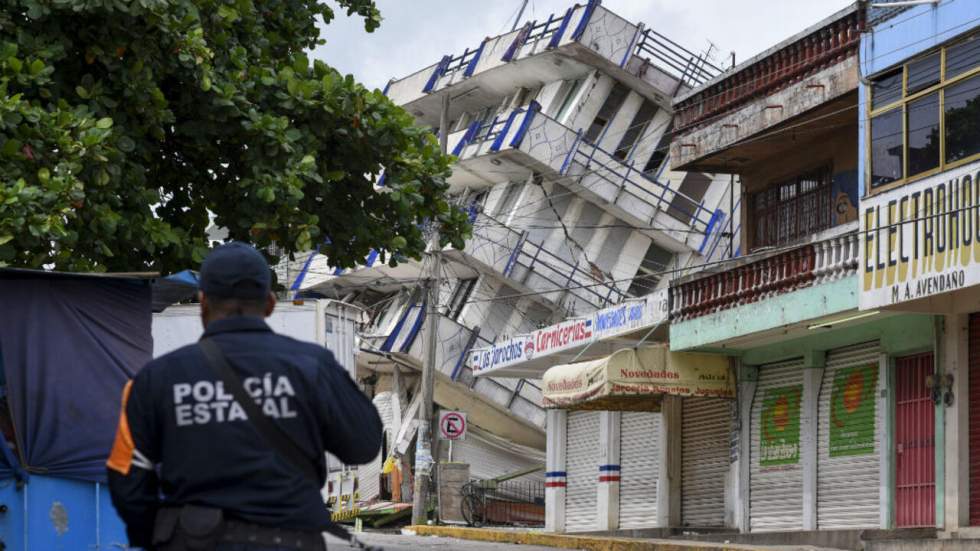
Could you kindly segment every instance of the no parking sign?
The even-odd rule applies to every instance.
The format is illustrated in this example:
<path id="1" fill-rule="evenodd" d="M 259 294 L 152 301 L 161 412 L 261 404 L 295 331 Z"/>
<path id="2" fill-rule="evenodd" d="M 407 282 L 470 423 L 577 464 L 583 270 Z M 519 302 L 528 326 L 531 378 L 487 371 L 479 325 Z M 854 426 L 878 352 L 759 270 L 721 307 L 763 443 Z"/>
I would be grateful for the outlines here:
<path id="1" fill-rule="evenodd" d="M 467 426 L 466 417 L 466 413 L 457 411 L 440 411 L 439 422 L 439 436 L 440 440 L 465 440 Z"/>

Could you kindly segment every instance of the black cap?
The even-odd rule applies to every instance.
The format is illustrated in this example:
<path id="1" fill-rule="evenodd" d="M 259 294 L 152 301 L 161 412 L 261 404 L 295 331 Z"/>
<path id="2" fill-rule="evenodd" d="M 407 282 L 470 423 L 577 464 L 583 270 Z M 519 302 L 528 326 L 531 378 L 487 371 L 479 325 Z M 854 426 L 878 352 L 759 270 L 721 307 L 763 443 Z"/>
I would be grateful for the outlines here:
<path id="1" fill-rule="evenodd" d="M 220 246 L 211 251 L 202 264 L 200 274 L 200 289 L 207 295 L 226 298 L 261 299 L 267 296 L 271 288 L 271 273 L 267 262 L 263 255 L 250 245 L 240 242 L 232 242 Z"/>

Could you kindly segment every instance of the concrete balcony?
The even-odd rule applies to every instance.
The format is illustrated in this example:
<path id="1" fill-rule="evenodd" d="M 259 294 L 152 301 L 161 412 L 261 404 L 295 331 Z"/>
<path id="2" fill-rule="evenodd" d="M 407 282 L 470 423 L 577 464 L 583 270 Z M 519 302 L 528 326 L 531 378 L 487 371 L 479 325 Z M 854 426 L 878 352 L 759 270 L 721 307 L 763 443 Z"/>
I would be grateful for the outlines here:
<path id="1" fill-rule="evenodd" d="M 799 289 L 840 279 L 855 274 L 858 263 L 858 235 L 854 232 L 827 240 L 806 245 L 725 271 L 688 281 L 671 287 L 671 321 L 683 321 L 742 305 L 761 301 Z"/>
<path id="2" fill-rule="evenodd" d="M 670 147 L 671 166 L 676 170 L 699 170 L 709 172 L 725 172 L 731 168 L 733 161 L 742 165 L 750 161 L 777 158 L 794 147 L 793 140 L 753 140 L 761 134 L 793 124 L 797 127 L 810 120 L 823 127 L 834 128 L 856 119 L 854 111 L 847 111 L 857 105 L 856 91 L 859 81 L 858 46 L 864 25 L 862 12 L 855 3 L 711 80 L 700 88 L 679 94 L 674 100 L 676 136 Z"/>
<path id="3" fill-rule="evenodd" d="M 440 320 L 436 360 L 437 372 L 443 381 L 467 388 L 492 404 L 497 410 L 537 429 L 544 429 L 545 414 L 541 406 L 541 389 L 529 381 L 488 377 L 475 377 L 465 361 L 471 348 L 489 346 L 492 342 L 480 336 L 479 328 L 471 329 L 443 315 Z M 374 362 L 375 366 L 383 364 L 376 359 L 388 355 L 401 365 L 420 369 L 424 357 L 425 339 L 421 337 L 426 315 L 422 304 L 410 303 L 404 306 L 396 324 L 390 332 L 379 334 L 369 329 L 362 336 L 362 347 L 375 353 L 363 355 L 359 362 Z"/>
<path id="4" fill-rule="evenodd" d="M 696 348 L 739 348 L 811 334 L 810 330 L 837 324 L 825 321 L 827 315 L 838 319 L 842 313 L 857 312 L 857 270 L 859 259 L 859 236 L 857 232 L 850 232 L 731 267 L 727 270 L 678 280 L 670 286 L 670 336 L 672 349 L 681 350 Z"/>
<path id="5" fill-rule="evenodd" d="M 555 253 L 528 238 L 528 232 L 516 230 L 481 212 L 472 219 L 476 230 L 462 251 L 446 250 L 446 256 L 470 267 L 477 265 L 499 277 L 505 278 L 509 284 L 524 293 L 545 293 L 537 297 L 554 309 L 558 303 L 569 304 L 565 297 L 573 296 L 573 310 L 581 312 L 589 312 L 626 299 L 625 291 L 612 282 L 605 282 L 610 278 L 582 261 L 577 261 Z"/>
<path id="6" fill-rule="evenodd" d="M 676 188 L 636 169 L 613 154 L 583 140 L 581 130 L 575 131 L 540 112 L 540 107 L 534 101 L 530 106 L 513 110 L 482 126 L 475 124 L 449 137 L 449 143 L 459 160 L 450 181 L 453 190 L 478 188 L 500 180 L 501 173 L 535 172 L 552 181 L 560 181 L 572 191 L 624 221 L 640 228 L 662 246 L 678 252 L 702 251 L 715 232 L 724 226 L 726 212 L 708 209 L 703 203 L 680 194 Z"/>
<path id="7" fill-rule="evenodd" d="M 665 108 L 669 108 L 672 97 L 707 80 L 720 71 L 701 57 L 642 24 L 634 24 L 601 6 L 599 0 L 590 0 L 585 6 L 575 5 L 562 13 L 529 23 L 515 31 L 490 38 L 460 54 L 444 56 L 440 61 L 406 77 L 391 81 L 385 91 L 387 96 L 416 116 L 421 124 L 437 127 L 443 93 L 451 93 L 450 119 L 456 119 L 462 113 L 495 104 L 519 87 L 535 87 L 547 82 L 580 78 L 596 68 L 600 68 Z"/>

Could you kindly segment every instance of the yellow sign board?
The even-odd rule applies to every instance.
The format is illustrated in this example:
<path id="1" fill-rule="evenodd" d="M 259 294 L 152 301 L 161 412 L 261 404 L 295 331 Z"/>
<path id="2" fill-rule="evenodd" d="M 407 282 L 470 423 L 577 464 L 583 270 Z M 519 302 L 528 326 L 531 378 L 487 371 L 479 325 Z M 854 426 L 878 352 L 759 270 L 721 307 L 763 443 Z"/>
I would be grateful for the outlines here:
<path id="1" fill-rule="evenodd" d="M 861 279 L 859 303 L 861 309 L 873 309 L 919 299 L 959 289 L 980 283 L 980 162 L 976 162 L 861 200 L 860 264 L 858 268 Z"/>

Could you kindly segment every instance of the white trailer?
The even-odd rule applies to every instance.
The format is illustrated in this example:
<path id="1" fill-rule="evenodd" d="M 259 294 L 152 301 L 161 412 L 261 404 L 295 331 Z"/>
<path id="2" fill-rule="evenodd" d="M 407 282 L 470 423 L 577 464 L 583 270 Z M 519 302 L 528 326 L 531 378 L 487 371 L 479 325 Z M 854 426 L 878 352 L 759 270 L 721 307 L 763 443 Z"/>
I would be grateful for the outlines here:
<path id="1" fill-rule="evenodd" d="M 266 320 L 273 331 L 304 341 L 315 343 L 331 350 L 338 361 L 356 381 L 357 324 L 362 321 L 363 312 L 360 308 L 343 302 L 326 299 L 304 300 L 300 303 L 279 303 L 270 317 Z M 152 322 L 153 356 L 157 357 L 197 341 L 203 333 L 199 305 L 174 305 L 158 313 L 154 313 Z M 328 479 L 335 482 L 331 484 L 337 491 L 345 485 L 342 481 L 350 481 L 356 474 L 331 455 L 327 454 Z"/>

